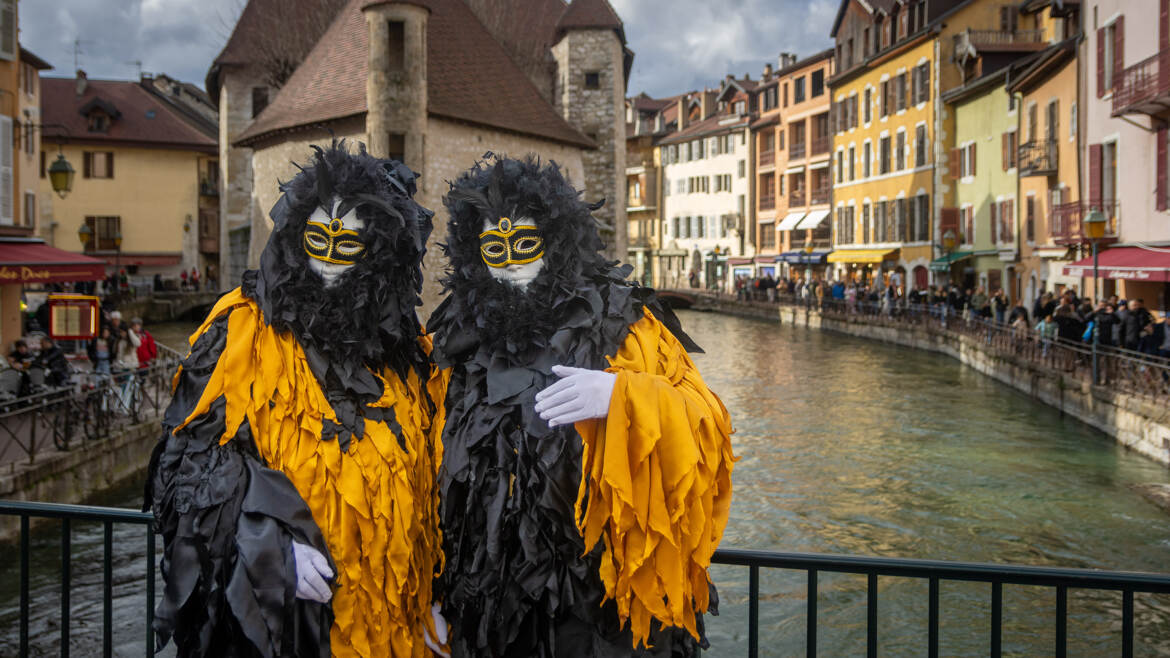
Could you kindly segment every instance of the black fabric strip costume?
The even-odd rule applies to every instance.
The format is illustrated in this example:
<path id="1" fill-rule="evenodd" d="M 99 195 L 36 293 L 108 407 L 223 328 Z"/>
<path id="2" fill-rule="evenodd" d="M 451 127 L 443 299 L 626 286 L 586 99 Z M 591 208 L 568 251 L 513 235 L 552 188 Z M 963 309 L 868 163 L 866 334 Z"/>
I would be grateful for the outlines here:
<path id="1" fill-rule="evenodd" d="M 437 500 L 432 489 L 440 452 L 429 439 L 430 422 L 436 411 L 427 387 L 432 370 L 415 312 L 422 280 L 420 268 L 432 214 L 413 202 L 414 174 L 400 163 L 349 152 L 336 141 L 286 185 L 272 213 L 274 228 L 257 271 L 246 272 L 243 287 L 224 295 L 191 341 L 192 347 L 176 376 L 174 396 L 163 421 L 164 434 L 152 456 L 144 505 L 153 509 L 165 548 L 160 568 L 166 584 L 154 618 L 159 648 L 173 638 L 180 656 L 425 656 L 421 632 L 430 623 L 431 581 L 438 564 Z M 309 266 L 303 242 L 307 219 L 318 207 L 341 216 L 356 207 L 365 253 L 328 288 Z M 310 545 L 328 558 L 335 574 L 333 599 L 327 605 L 297 598 L 292 541 Z"/>
<path id="2" fill-rule="evenodd" d="M 444 614 L 451 626 L 453 655 L 463 657 L 690 656 L 698 644 L 687 631 L 652 622 L 646 650 L 621 618 L 599 575 L 603 545 L 586 546 L 573 512 L 582 480 L 582 440 L 574 426 L 549 427 L 534 411 L 534 394 L 558 380 L 550 368 L 557 364 L 604 370 L 647 310 L 690 350 L 699 350 L 682 331 L 676 317 L 648 289 L 625 281 L 630 269 L 605 261 L 591 212 L 553 164 L 488 157 L 453 183 L 445 202 L 450 214 L 448 244 L 444 246 L 451 265 L 444 285 L 450 294 L 429 319 L 437 367 L 450 369 L 440 478 L 443 543 L 447 563 L 440 585 Z M 493 278 L 481 258 L 478 238 L 485 221 L 502 217 L 533 219 L 543 236 L 545 266 L 525 290 Z M 694 621 L 702 639 L 701 616 Z"/>

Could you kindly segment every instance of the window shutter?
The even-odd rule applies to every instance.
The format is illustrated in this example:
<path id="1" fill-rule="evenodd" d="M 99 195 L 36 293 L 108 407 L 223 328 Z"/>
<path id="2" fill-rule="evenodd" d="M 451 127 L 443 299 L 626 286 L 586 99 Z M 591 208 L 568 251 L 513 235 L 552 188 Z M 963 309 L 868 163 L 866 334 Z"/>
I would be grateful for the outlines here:
<path id="1" fill-rule="evenodd" d="M 1098 28 L 1096 36 L 1096 97 L 1102 98 L 1105 92 L 1104 85 L 1104 43 L 1106 36 L 1106 30 L 1103 28 Z"/>
<path id="2" fill-rule="evenodd" d="M 17 25 L 16 0 L 0 0 L 0 58 L 7 60 L 15 60 L 17 53 Z"/>
<path id="3" fill-rule="evenodd" d="M 1090 207 L 1100 207 L 1101 201 L 1101 175 L 1103 151 L 1102 144 L 1091 144 L 1089 147 L 1089 169 L 1088 178 Z"/>
<path id="4" fill-rule="evenodd" d="M 11 117 L 3 116 L 0 119 L 0 224 L 10 225 L 14 224 L 13 136 L 13 121 Z"/>
<path id="5" fill-rule="evenodd" d="M 1006 132 L 1001 135 L 1002 170 L 1006 171 L 1010 168 L 1009 165 L 1009 133 Z"/>
<path id="6" fill-rule="evenodd" d="M 970 174 L 975 176 L 976 170 L 976 144 L 972 143 L 970 146 L 970 165 L 971 169 Z"/>
<path id="7" fill-rule="evenodd" d="M 92 152 L 87 151 L 83 153 L 83 178 L 90 178 L 92 174 Z"/>
<path id="8" fill-rule="evenodd" d="M 1156 136 L 1157 146 L 1156 150 L 1157 154 L 1156 177 L 1156 206 L 1159 211 L 1163 211 L 1167 209 L 1167 182 L 1168 174 L 1167 170 L 1168 166 L 1167 159 L 1167 141 L 1170 130 L 1163 128 L 1158 131 Z M 1165 6 L 1165 0 L 1162 5 Z"/>
<path id="9" fill-rule="evenodd" d="M 998 243 L 997 234 L 998 212 L 999 208 L 997 203 L 989 203 L 990 217 L 990 231 L 992 244 Z"/>
<path id="10" fill-rule="evenodd" d="M 960 167 L 961 157 L 961 149 L 954 148 L 950 150 L 949 163 L 949 170 L 951 177 L 956 179 L 961 177 Z"/>
<path id="11" fill-rule="evenodd" d="M 1123 70 L 1124 70 L 1124 15 L 1120 15 L 1116 20 L 1114 24 L 1113 76 L 1113 88 L 1117 89 L 1120 83 Z"/>
<path id="12" fill-rule="evenodd" d="M 114 178 L 114 154 L 111 150 L 111 152 L 106 152 L 106 171 L 107 177 L 111 179 Z"/>

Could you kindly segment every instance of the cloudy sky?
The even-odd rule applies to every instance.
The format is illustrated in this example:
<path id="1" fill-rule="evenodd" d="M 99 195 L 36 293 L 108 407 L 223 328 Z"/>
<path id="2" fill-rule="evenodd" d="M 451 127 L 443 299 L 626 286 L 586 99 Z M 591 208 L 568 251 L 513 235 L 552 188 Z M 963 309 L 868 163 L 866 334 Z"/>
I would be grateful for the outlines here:
<path id="1" fill-rule="evenodd" d="M 775 63 L 778 53 L 786 50 L 804 56 L 831 46 L 828 34 L 837 4 L 836 0 L 609 0 L 624 21 L 627 38 L 636 55 L 629 88 L 631 95 L 643 91 L 657 97 L 715 84 L 726 74 L 759 76 L 765 62 Z M 75 40 L 80 39 L 79 65 L 94 78 L 132 79 L 138 76 L 138 60 L 143 71 L 166 74 L 201 86 L 210 63 L 222 47 L 245 0 L 26 0 L 19 7 L 22 45 L 55 66 L 47 75 L 72 76 L 74 69 Z"/>

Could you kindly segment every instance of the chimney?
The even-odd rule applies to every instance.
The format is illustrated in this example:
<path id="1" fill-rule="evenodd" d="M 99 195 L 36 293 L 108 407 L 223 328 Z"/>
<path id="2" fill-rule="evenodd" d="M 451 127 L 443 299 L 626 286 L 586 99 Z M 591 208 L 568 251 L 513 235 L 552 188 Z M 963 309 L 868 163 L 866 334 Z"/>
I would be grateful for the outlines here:
<path id="1" fill-rule="evenodd" d="M 716 99 L 717 93 L 712 90 L 704 90 L 701 95 L 700 99 L 701 111 L 701 119 L 704 120 L 714 115 L 717 109 Z"/>
<path id="2" fill-rule="evenodd" d="M 793 64 L 797 61 L 797 57 L 795 53 L 785 53 L 781 52 L 779 58 L 779 68 L 783 69 Z"/>
<path id="3" fill-rule="evenodd" d="M 677 129 L 680 131 L 684 130 L 688 124 L 688 103 L 689 95 L 683 94 L 678 101 L 677 122 Z"/>
<path id="4" fill-rule="evenodd" d="M 87 75 L 83 70 L 77 68 L 76 75 L 76 92 L 77 96 L 82 96 L 85 92 L 88 84 Z"/>
<path id="5" fill-rule="evenodd" d="M 763 71 L 762 80 L 765 82 L 770 81 L 773 73 L 773 68 L 771 63 L 765 63 Z"/>

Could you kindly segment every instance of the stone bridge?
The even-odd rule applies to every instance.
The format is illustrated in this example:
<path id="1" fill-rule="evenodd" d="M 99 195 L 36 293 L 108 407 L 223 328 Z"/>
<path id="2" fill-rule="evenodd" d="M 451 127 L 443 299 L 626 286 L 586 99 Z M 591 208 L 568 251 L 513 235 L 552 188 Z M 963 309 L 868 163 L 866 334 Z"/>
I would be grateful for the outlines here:
<path id="1" fill-rule="evenodd" d="M 119 304 L 119 309 L 125 318 L 137 316 L 142 318 L 148 323 L 168 322 L 182 320 L 201 320 L 223 293 L 219 292 L 176 292 L 164 291 L 151 293 L 150 296 L 139 298 Z"/>

